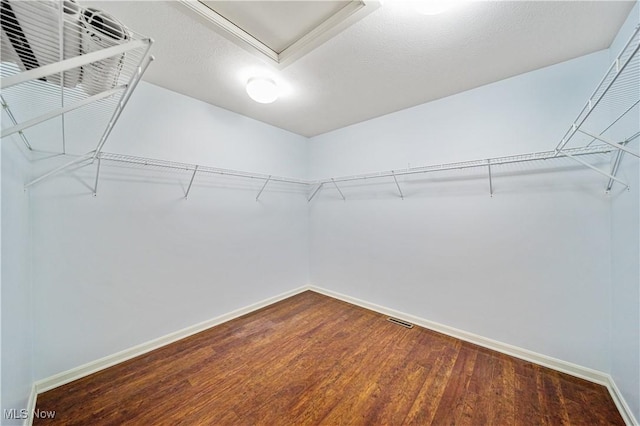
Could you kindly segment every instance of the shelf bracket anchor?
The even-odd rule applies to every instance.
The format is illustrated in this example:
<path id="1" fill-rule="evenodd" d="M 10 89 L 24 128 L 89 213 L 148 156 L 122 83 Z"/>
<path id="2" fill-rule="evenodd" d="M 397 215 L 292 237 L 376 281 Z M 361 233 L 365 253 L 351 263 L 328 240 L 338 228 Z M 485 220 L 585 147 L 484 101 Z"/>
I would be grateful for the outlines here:
<path id="1" fill-rule="evenodd" d="M 396 185 L 402 200 L 404 199 L 404 196 L 400 186 L 398 182 L 394 171 L 392 170 L 391 172 Z"/>
<path id="2" fill-rule="evenodd" d="M 260 196 L 269 182 L 271 178 L 271 175 L 269 175 L 264 184 L 260 190 L 256 197 L 256 202 L 258 201 Z"/>
<path id="3" fill-rule="evenodd" d="M 187 199 L 188 196 L 194 180 L 196 174 L 198 169 L 198 165 L 195 165 L 195 167 L 192 175 L 184 198 Z"/>
<path id="4" fill-rule="evenodd" d="M 342 192 L 335 181 L 334 178 L 331 178 L 332 183 L 333 183 L 343 200 L 344 201 L 346 201 L 346 199 Z"/>
<path id="5" fill-rule="evenodd" d="M 13 124 L 15 126 L 19 125 L 18 124 L 18 123 L 9 107 L 8 103 L 6 101 L 2 95 L 0 95 L 0 99 L 2 104 L 2 107 L 5 111 L 10 120 Z M 18 133 L 27 149 L 31 151 L 33 150 L 32 146 L 31 146 L 26 137 L 22 131 L 19 131 Z"/>
<path id="6" fill-rule="evenodd" d="M 324 183 L 320 183 L 312 193 L 311 196 L 306 200 L 309 202 L 313 199 L 320 189 L 323 187 Z"/>
<path id="7" fill-rule="evenodd" d="M 490 196 L 493 197 L 493 192 L 492 175 L 491 160 L 487 158 L 488 174 L 489 182 Z"/>
<path id="8" fill-rule="evenodd" d="M 629 188 L 629 185 L 612 175 L 598 168 L 579 158 L 560 150 L 559 154 L 568 157 L 581 164 L 609 178 L 622 184 L 627 188 Z"/>
<path id="9" fill-rule="evenodd" d="M 101 160 L 99 156 L 97 159 L 97 164 L 95 180 L 93 195 L 94 197 L 97 196 L 97 191 L 98 185 Z"/>
<path id="10" fill-rule="evenodd" d="M 596 136 L 592 134 L 581 129 L 578 129 L 578 131 L 588 136 L 598 140 L 616 148 L 616 149 L 624 151 L 640 159 L 640 155 L 636 153 L 632 150 L 626 147 L 621 143 L 618 143 L 612 142 L 606 139 L 601 136 Z"/>

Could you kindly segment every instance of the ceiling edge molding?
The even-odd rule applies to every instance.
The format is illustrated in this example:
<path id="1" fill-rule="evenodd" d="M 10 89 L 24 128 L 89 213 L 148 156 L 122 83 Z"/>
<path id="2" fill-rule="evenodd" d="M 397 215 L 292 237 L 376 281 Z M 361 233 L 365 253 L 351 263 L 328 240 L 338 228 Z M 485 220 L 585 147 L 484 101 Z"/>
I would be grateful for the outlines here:
<path id="1" fill-rule="evenodd" d="M 182 4 L 208 22 L 212 24 L 211 28 L 218 33 L 242 48 L 279 69 L 284 68 L 341 32 L 342 31 L 380 7 L 381 0 L 361 0 L 353 1 L 279 53 L 272 49 L 264 43 L 218 13 L 197 0 L 178 0 Z"/>

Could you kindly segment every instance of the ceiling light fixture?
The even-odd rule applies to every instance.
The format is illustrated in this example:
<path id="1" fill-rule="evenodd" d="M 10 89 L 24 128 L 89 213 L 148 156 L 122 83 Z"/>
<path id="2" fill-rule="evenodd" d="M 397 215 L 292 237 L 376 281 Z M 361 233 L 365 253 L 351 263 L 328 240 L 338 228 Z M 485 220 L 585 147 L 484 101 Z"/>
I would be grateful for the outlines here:
<path id="1" fill-rule="evenodd" d="M 455 6 L 458 1 L 454 0 L 420 0 L 413 2 L 415 10 L 419 13 L 425 15 L 436 15 L 447 11 Z"/>
<path id="2" fill-rule="evenodd" d="M 278 99 L 278 88 L 275 82 L 269 78 L 259 77 L 254 77 L 249 79 L 246 85 L 246 90 L 249 96 L 256 102 L 266 104 L 271 103 Z"/>

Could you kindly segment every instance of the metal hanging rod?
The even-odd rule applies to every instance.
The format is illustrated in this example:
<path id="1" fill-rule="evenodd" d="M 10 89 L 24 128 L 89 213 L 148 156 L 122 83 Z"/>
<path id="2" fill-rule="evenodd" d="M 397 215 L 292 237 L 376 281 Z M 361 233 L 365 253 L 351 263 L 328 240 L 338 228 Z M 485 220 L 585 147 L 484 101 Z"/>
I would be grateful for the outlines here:
<path id="1" fill-rule="evenodd" d="M 197 170 L 198 173 L 205 173 L 261 180 L 302 185 L 308 185 L 309 181 L 298 179 L 273 175 L 221 168 L 163 160 L 150 158 L 125 155 L 105 152 L 102 152 L 97 156 L 103 160 L 144 166 L 165 168 L 178 170 L 193 171 Z"/>
<path id="2" fill-rule="evenodd" d="M 489 164 L 493 167 L 506 164 L 521 163 L 540 160 L 549 160 L 558 157 L 569 156 L 567 155 L 577 156 L 608 153 L 616 149 L 612 147 L 604 144 L 600 144 L 587 147 L 574 148 L 562 150 L 559 156 L 556 151 L 547 151 L 477 160 L 409 168 L 402 170 L 397 169 L 393 170 L 338 177 L 309 182 L 313 184 L 343 182 L 401 176 L 441 171 L 472 168 L 486 168 Z"/>
<path id="3" fill-rule="evenodd" d="M 401 176 L 459 169 L 496 167 L 500 165 L 520 163 L 566 157 L 572 158 L 589 155 L 609 153 L 617 149 L 605 144 L 599 144 L 586 147 L 565 149 L 556 157 L 556 151 L 548 151 L 452 163 L 448 163 L 397 170 L 393 170 L 315 180 L 308 180 L 229 169 L 221 168 L 142 157 L 103 152 L 99 153 L 96 158 L 104 161 L 148 167 L 154 167 L 192 172 L 187 195 L 191 187 L 196 172 L 251 179 L 257 179 L 267 182 L 277 182 L 305 186 L 314 188 L 307 201 L 311 201 L 326 183 L 336 187 L 342 198 L 346 199 L 336 183 L 381 178 L 392 178 L 397 184 L 397 177 Z M 29 187 L 82 162 L 93 159 L 96 151 L 92 151 L 29 182 L 25 187 Z M 405 198 L 398 184 L 397 185 L 402 198 Z M 493 192 L 492 184 L 489 191 Z"/>
<path id="4" fill-rule="evenodd" d="M 149 53 L 152 40 L 124 29 L 129 37 L 120 43 L 109 47 L 101 46 L 90 52 L 68 54 L 70 45 L 78 45 L 83 31 L 73 32 L 85 27 L 76 22 L 67 32 L 66 9 L 62 9 L 65 2 L 15 2 L 15 6 L 26 9 L 24 25 L 29 26 L 37 40 L 36 46 L 44 46 L 37 54 L 43 59 L 35 66 L 19 66 L 19 61 L 4 61 L 0 67 L 0 86 L 3 92 L 2 103 L 14 126 L 2 131 L 2 136 L 18 132 L 26 146 L 30 146 L 21 130 L 49 118 L 66 113 L 77 107 L 91 103 L 103 113 L 110 113 L 110 119 L 95 149 L 29 182 L 26 188 L 63 171 L 97 162 L 93 193 L 97 193 L 101 161 L 115 162 L 188 171 L 192 173 L 185 197 L 189 195 L 196 173 L 206 173 L 265 181 L 256 197 L 257 201 L 269 182 L 278 182 L 305 186 L 312 191 L 308 201 L 312 200 L 327 183 L 334 186 L 344 201 L 344 194 L 337 183 L 378 178 L 393 178 L 401 198 L 405 197 L 397 177 L 440 171 L 473 168 L 487 168 L 489 181 L 489 192 L 493 195 L 493 168 L 502 165 L 567 157 L 610 178 L 608 188 L 616 181 L 623 183 L 615 177 L 617 167 L 624 152 L 637 155 L 626 146 L 629 141 L 637 137 L 638 133 L 622 142 L 609 140 L 604 134 L 607 130 L 638 105 L 637 78 L 635 72 L 639 72 L 640 24 L 635 30 L 592 94 L 574 122 L 553 151 L 548 151 L 395 170 L 383 171 L 315 180 L 308 180 L 140 157 L 102 152 L 104 145 L 137 84 L 153 58 Z M 621 106 L 624 112 L 599 133 L 593 129 L 589 132 L 581 127 L 600 104 Z M 91 78 L 90 66 L 98 62 L 103 65 L 114 59 L 119 62 L 120 73 L 109 87 L 105 87 L 105 78 Z M 9 107 L 35 96 L 39 106 L 52 107 L 45 113 L 33 111 L 37 116 L 18 121 Z M 599 169 L 579 157 L 595 154 L 611 153 L 617 153 L 611 173 Z M 568 148 L 567 144 L 579 131 L 593 138 L 589 145 L 578 148 Z M 122 92 L 119 98 L 106 96 L 117 87 Z M 16 55 L 23 59 L 25 51 L 17 51 Z M 10 32 L 16 29 L 10 26 L 2 29 Z M 607 94 L 614 98 L 602 102 Z M 58 29 L 52 34 L 50 30 L 54 27 Z M 63 148 L 64 152 L 64 126 L 63 122 Z M 3 60 L 10 57 L 3 54 Z"/>

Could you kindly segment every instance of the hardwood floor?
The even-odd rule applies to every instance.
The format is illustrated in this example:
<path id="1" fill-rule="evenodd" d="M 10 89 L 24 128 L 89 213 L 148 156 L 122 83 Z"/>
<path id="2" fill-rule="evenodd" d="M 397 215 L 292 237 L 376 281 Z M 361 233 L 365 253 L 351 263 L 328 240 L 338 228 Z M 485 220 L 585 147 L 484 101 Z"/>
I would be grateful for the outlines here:
<path id="1" fill-rule="evenodd" d="M 625 424 L 604 387 L 418 327 L 408 329 L 387 321 L 383 315 L 312 292 L 306 292 L 40 395 L 37 401 L 37 410 L 56 410 L 55 420 L 34 419 L 34 424 L 118 425 L 123 424 L 160 425 L 295 425 L 299 424 L 434 425 L 573 425 Z"/>

